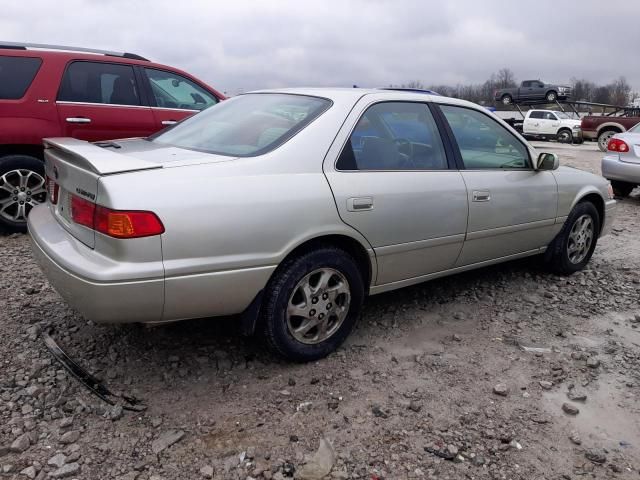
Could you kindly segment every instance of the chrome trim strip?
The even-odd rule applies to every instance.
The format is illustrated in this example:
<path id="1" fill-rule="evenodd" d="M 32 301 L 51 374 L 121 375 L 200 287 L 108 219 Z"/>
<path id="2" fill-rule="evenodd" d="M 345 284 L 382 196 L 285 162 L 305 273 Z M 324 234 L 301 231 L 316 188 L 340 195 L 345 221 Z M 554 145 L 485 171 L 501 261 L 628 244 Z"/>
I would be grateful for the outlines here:
<path id="1" fill-rule="evenodd" d="M 143 105 L 134 105 L 112 104 L 100 103 L 84 102 L 62 101 L 56 101 L 56 104 L 67 105 L 76 105 L 99 106 L 103 107 L 134 108 L 138 108 L 149 109 L 150 107 Z"/>
<path id="2" fill-rule="evenodd" d="M 548 220 L 543 220 L 508 226 L 472 232 L 467 233 L 466 240 L 473 240 L 490 237 L 513 233 L 521 231 L 549 226 L 553 225 L 555 223 L 555 219 L 546 219 Z"/>
<path id="3" fill-rule="evenodd" d="M 374 248 L 376 255 L 381 256 L 389 255 L 423 249 L 444 245 L 459 243 L 463 242 L 465 237 L 464 233 L 454 235 L 405 243 L 397 244 Z"/>

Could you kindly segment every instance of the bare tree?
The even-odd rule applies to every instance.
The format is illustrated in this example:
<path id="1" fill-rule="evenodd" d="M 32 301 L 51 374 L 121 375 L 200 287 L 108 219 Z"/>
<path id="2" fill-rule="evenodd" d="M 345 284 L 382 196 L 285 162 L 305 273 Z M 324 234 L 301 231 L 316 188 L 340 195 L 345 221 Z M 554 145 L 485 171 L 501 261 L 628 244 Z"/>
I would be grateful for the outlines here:
<path id="1" fill-rule="evenodd" d="M 630 101 L 631 87 L 627 82 L 625 77 L 622 76 L 617 79 L 607 86 L 610 90 L 610 100 L 613 104 L 622 106 L 626 106 Z"/>
<path id="2" fill-rule="evenodd" d="M 512 88 L 517 86 L 517 85 L 513 71 L 508 68 L 502 68 L 497 72 L 496 77 L 496 88 Z"/>

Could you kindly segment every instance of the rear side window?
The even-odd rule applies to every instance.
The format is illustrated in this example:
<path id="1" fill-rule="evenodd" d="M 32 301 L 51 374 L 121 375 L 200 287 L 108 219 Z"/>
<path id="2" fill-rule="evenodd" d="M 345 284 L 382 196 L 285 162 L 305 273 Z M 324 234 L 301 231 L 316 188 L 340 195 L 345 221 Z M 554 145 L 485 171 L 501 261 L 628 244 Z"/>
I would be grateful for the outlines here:
<path id="1" fill-rule="evenodd" d="M 530 113 L 530 118 L 536 119 L 540 119 L 544 118 L 544 115 L 542 111 L 534 111 Z"/>
<path id="2" fill-rule="evenodd" d="M 218 102 L 217 98 L 192 81 L 182 76 L 177 74 L 155 69 L 145 68 L 144 70 L 148 78 L 155 101 L 157 106 L 163 108 L 173 108 L 195 110 L 202 110 Z"/>
<path id="3" fill-rule="evenodd" d="M 132 66 L 97 62 L 83 62 L 72 62 L 66 70 L 58 97 L 58 101 L 68 101 L 72 102 L 125 105 L 141 105 L 139 91 Z"/>
<path id="4" fill-rule="evenodd" d="M 0 99 L 6 99 L 13 100 L 22 98 L 31 84 L 42 63 L 41 58 L 14 57 L 4 56 L 0 56 Z"/>
<path id="5" fill-rule="evenodd" d="M 341 154 L 336 165 L 339 170 L 434 170 L 447 169 L 447 163 L 442 142 L 436 125 L 428 106 L 422 103 L 400 102 L 386 102 L 376 104 L 368 108 L 359 120 Z"/>
<path id="6" fill-rule="evenodd" d="M 317 97 L 289 94 L 246 94 L 232 98 L 187 119 L 149 138 L 149 140 L 162 144 L 223 155 L 244 157 L 261 155 L 278 147 L 304 128 L 332 105 L 330 100 Z"/>
<path id="7" fill-rule="evenodd" d="M 491 117 L 473 109 L 446 105 L 441 105 L 440 107 L 453 133 L 461 154 L 465 169 L 526 169 L 531 168 L 528 150 L 518 138 Z"/>

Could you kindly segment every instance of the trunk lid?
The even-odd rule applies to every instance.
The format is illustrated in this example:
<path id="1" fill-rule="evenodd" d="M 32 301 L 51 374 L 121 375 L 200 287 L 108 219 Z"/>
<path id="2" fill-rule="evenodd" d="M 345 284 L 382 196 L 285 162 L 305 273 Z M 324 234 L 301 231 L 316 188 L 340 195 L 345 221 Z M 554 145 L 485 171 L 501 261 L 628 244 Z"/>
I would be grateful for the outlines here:
<path id="1" fill-rule="evenodd" d="M 620 161 L 630 163 L 640 163 L 640 133 L 628 132 L 621 134 L 615 136 L 620 139 L 626 142 L 629 147 L 629 151 L 624 153 L 619 154 Z"/>
<path id="2" fill-rule="evenodd" d="M 74 196 L 95 204 L 98 197 L 98 181 L 101 176 L 119 174 L 150 169 L 162 168 L 161 164 L 119 153 L 112 147 L 102 147 L 88 142 L 70 138 L 51 138 L 44 140 L 45 152 L 45 172 L 48 177 L 56 182 L 59 187 L 57 204 L 49 204 L 56 219 L 68 232 L 83 243 L 91 248 L 95 247 L 95 231 L 73 221 L 71 214 L 71 203 Z"/>

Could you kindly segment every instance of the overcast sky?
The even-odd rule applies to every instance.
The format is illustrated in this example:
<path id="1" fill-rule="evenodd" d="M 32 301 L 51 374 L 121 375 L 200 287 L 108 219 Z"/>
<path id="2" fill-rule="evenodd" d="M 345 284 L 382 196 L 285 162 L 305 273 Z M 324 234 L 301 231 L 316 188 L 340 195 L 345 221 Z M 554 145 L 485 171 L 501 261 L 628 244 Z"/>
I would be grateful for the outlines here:
<path id="1" fill-rule="evenodd" d="M 607 83 L 622 75 L 636 90 L 640 90 L 640 62 L 637 57 L 640 44 L 640 0 L 534 0 L 368 0 L 227 0 L 21 0 L 3 1 L 0 16 L 0 40 L 72 45 L 133 52 L 186 70 L 218 89 L 231 94 L 252 89 L 291 86 L 383 86 L 419 80 L 426 84 L 481 83 L 501 67 L 511 68 L 518 79 L 537 78 L 552 82 L 568 82 L 571 77 L 586 78 L 599 83 Z"/>

